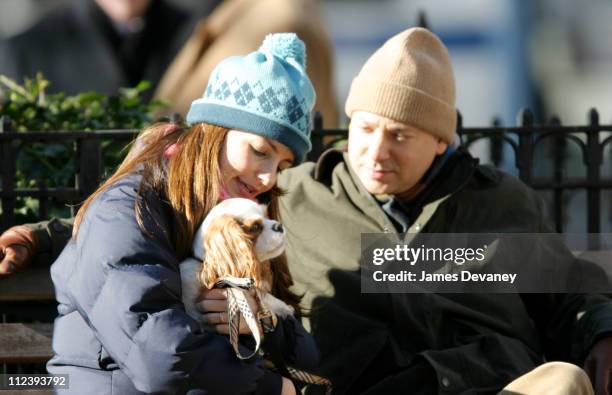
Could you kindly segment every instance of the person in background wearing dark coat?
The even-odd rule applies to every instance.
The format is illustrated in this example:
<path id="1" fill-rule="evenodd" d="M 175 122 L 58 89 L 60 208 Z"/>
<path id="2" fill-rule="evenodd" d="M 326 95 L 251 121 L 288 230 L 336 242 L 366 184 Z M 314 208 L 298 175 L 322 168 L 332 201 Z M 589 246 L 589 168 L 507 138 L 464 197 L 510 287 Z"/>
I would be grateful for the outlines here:
<path id="1" fill-rule="evenodd" d="M 151 81 L 152 88 L 144 92 L 144 98 L 150 98 L 167 68 L 178 53 L 193 27 L 193 23 L 186 12 L 164 0 L 72 0 L 67 4 L 52 12 L 26 31 L 0 43 L 0 73 L 20 82 L 26 77 L 32 77 L 39 71 L 51 82 L 49 92 L 63 91 L 70 95 L 92 90 L 115 96 L 120 88 L 134 86 L 143 80 Z"/>
<path id="2" fill-rule="evenodd" d="M 180 262 L 189 255 L 195 232 L 211 208 L 226 197 L 239 197 L 268 202 L 274 218 L 279 191 L 275 190 L 278 172 L 301 162 L 311 147 L 309 139 L 315 92 L 305 72 L 305 46 L 294 33 L 268 35 L 258 51 L 224 60 L 216 68 L 202 98 L 194 101 L 187 117 L 189 128 L 181 129 L 162 123 L 145 130 L 140 137 L 144 143 L 124 161 L 115 173 L 86 200 L 76 216 L 73 237 L 50 269 L 59 305 L 53 333 L 53 357 L 46 366 L 51 374 L 69 374 L 69 393 L 80 394 L 242 394 L 296 394 L 293 382 L 264 367 L 264 359 L 259 355 L 248 361 L 238 359 L 224 333 L 228 333 L 227 322 L 217 312 L 209 313 L 205 302 L 202 306 L 206 323 L 215 324 L 216 333 L 210 332 L 187 314 L 181 300 Z M 277 326 L 264 337 L 263 350 L 277 344 L 287 364 L 303 370 L 314 370 L 318 357 L 314 341 L 293 315 L 272 320 Z M 288 290 L 292 282 L 284 259 L 274 259 L 271 265 L 276 296 L 292 306 L 299 316 L 299 297 Z M 224 293 L 214 289 L 207 294 L 215 308 L 228 309 Z M 240 333 L 249 333 L 244 325 Z"/>

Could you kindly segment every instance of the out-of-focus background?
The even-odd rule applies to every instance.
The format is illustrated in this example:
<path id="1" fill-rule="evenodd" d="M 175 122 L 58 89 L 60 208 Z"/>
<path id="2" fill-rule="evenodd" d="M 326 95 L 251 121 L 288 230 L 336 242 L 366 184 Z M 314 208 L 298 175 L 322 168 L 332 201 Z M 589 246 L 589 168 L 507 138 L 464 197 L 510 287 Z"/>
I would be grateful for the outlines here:
<path id="1" fill-rule="evenodd" d="M 450 49 L 457 77 L 458 107 L 462 113 L 465 125 L 487 125 L 495 115 L 500 117 L 504 124 L 514 124 L 517 112 L 521 107 L 528 106 L 536 112 L 536 119 L 547 119 L 553 114 L 560 114 L 564 124 L 585 123 L 588 108 L 596 107 L 600 112 L 602 122 L 612 122 L 612 23 L 612 2 L 603 0 L 534 0 L 529 2 L 517 0 L 466 0 L 459 2 L 448 0 L 321 0 L 323 17 L 331 35 L 335 53 L 335 69 L 337 100 L 341 104 L 346 96 L 352 78 L 368 55 L 388 38 L 398 32 L 417 23 L 419 10 L 424 11 L 432 30 L 438 34 Z M 0 39 L 23 31 L 52 9 L 68 0 L 1 0 L 0 5 Z M 207 2 L 199 0 L 168 0 L 183 7 L 193 15 L 201 15 L 207 11 Z"/>
<path id="2" fill-rule="evenodd" d="M 448 45 L 454 65 L 457 84 L 457 105 L 466 126 L 489 126 L 495 117 L 504 125 L 517 125 L 517 114 L 522 107 L 533 109 L 536 122 L 545 123 L 557 114 L 564 125 L 586 124 L 588 110 L 594 107 L 599 111 L 601 124 L 612 124 L 612 25 L 612 2 L 605 0 L 464 0 L 460 2 L 449 0 L 320 0 L 322 16 L 333 44 L 335 97 L 340 113 L 340 126 L 347 126 L 343 106 L 351 81 L 369 55 L 389 37 L 419 23 L 419 13 L 423 11 L 430 28 Z M 0 40 L 24 31 L 50 11 L 65 4 L 69 0 L 0 0 Z M 210 2 L 202 0 L 167 0 L 182 7 L 196 20 L 210 11 Z M 584 175 L 585 170 L 575 151 L 570 146 L 567 150 L 566 176 Z M 569 213 L 581 211 L 585 204 L 585 193 L 573 195 L 568 202 Z M 604 218 L 612 218 L 612 192 L 604 191 L 602 195 Z M 583 218 L 568 219 L 567 232 L 584 230 Z M 601 171 L 604 178 L 612 176 L 609 147 Z M 612 231 L 612 219 L 602 222 L 602 231 Z M 488 143 L 483 142 L 480 148 L 482 158 L 488 155 Z M 536 171 L 546 172 L 545 165 L 539 170 L 536 160 Z M 508 171 L 516 173 L 516 169 L 508 165 Z"/>

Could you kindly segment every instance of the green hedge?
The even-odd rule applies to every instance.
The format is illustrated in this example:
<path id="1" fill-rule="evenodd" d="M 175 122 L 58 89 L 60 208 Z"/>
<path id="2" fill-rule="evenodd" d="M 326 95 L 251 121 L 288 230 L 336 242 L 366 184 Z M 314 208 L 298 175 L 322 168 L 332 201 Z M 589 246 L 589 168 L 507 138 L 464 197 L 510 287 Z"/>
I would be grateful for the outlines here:
<path id="1" fill-rule="evenodd" d="M 109 96 L 96 92 L 85 92 L 74 95 L 62 93 L 49 94 L 45 91 L 51 84 L 39 73 L 33 78 L 26 78 L 22 85 L 0 74 L 0 117 L 8 117 L 10 121 L 10 129 L 20 133 L 27 133 L 31 131 L 47 131 L 51 133 L 116 129 L 141 129 L 152 121 L 155 113 L 167 106 L 164 102 L 157 100 L 146 102 L 142 99 L 142 93 L 150 88 L 150 83 L 144 81 L 132 88 L 121 88 L 116 96 Z M 22 146 L 18 155 L 16 182 L 16 188 L 31 188 L 43 185 L 47 187 L 73 187 L 75 170 L 73 143 L 29 143 Z M 110 141 L 104 141 L 102 147 L 104 155 L 104 168 L 109 172 L 120 162 L 125 153 L 123 149 L 124 143 L 114 143 Z M 25 198 L 17 201 L 16 222 L 30 222 L 37 219 L 39 203 L 37 199 Z M 51 215 L 65 216 L 70 214 L 69 208 L 64 205 L 51 205 Z"/>

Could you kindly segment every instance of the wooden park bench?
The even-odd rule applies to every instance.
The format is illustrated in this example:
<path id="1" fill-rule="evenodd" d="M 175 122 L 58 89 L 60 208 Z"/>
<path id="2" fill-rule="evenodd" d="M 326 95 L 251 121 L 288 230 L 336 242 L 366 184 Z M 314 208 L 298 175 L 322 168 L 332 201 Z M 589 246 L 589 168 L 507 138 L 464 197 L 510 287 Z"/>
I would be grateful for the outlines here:
<path id="1" fill-rule="evenodd" d="M 10 364 L 25 363 L 46 363 L 52 356 L 51 340 L 52 336 L 53 324 L 49 323 L 30 324 L 18 323 L 2 323 L 0 326 L 0 363 Z"/>
<path id="2" fill-rule="evenodd" d="M 6 367 L 21 364 L 45 364 L 52 356 L 52 339 L 53 323 L 8 323 L 2 322 L 0 326 L 0 367 Z M 0 278 L 0 306 L 2 306 L 4 315 L 17 314 L 23 310 L 29 310 L 38 304 L 43 304 L 48 311 L 53 304 L 55 299 L 53 286 L 50 278 L 49 267 L 35 265 L 23 272 L 17 273 L 6 278 Z M 54 393 L 51 389 L 21 389 L 17 390 L 0 390 L 0 395 L 50 395 Z M 23 311 L 23 316 L 29 315 L 27 311 Z"/>
<path id="3" fill-rule="evenodd" d="M 51 339 L 52 335 L 52 323 L 0 323 L 0 364 L 45 363 L 52 357 Z M 3 308 L 4 313 L 28 316 L 29 311 L 19 311 L 34 308 L 32 306 L 42 302 L 49 311 L 54 302 L 55 297 L 48 266 L 32 266 L 27 270 L 10 276 L 6 278 L 0 278 L 0 304 Z"/>

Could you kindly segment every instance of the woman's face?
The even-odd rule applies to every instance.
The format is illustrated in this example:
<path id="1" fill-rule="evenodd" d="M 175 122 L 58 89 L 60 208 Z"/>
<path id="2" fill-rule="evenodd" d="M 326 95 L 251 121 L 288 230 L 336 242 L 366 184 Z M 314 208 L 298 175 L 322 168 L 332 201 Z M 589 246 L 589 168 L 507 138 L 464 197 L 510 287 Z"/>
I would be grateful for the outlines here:
<path id="1" fill-rule="evenodd" d="M 230 197 L 240 197 L 254 200 L 257 196 L 270 190 L 275 186 L 278 172 L 292 166 L 294 158 L 292 151 L 286 146 L 275 140 L 267 138 L 251 133 L 234 130 L 229 130 L 226 136 L 221 153 L 220 163 L 221 177 L 225 193 Z"/>

